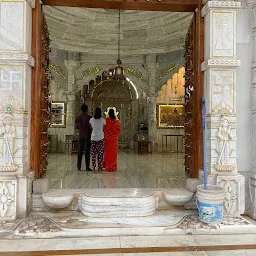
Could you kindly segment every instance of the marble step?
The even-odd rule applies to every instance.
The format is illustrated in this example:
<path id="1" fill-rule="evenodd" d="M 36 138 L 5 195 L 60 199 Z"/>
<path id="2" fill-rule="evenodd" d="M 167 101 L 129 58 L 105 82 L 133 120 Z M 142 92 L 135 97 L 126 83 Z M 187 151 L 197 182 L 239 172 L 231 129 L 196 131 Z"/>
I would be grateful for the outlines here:
<path id="1" fill-rule="evenodd" d="M 189 186 L 186 188 L 172 188 L 168 189 L 164 188 L 131 188 L 123 189 L 119 188 L 107 189 L 51 189 L 41 195 L 33 194 L 33 211 L 47 211 L 47 209 L 67 210 L 80 211 L 87 216 L 98 217 L 117 216 L 115 217 L 130 216 L 148 216 L 153 214 L 160 209 L 167 209 L 175 205 L 179 206 L 184 205 L 191 200 L 196 190 L 192 190 Z"/>
<path id="2" fill-rule="evenodd" d="M 156 198 L 153 192 L 151 191 L 135 189 L 99 189 L 95 191 L 89 190 L 82 195 L 81 200 L 81 204 L 80 209 L 83 214 L 87 216 L 96 217 L 128 217 L 149 216 L 155 214 L 156 210 Z"/>

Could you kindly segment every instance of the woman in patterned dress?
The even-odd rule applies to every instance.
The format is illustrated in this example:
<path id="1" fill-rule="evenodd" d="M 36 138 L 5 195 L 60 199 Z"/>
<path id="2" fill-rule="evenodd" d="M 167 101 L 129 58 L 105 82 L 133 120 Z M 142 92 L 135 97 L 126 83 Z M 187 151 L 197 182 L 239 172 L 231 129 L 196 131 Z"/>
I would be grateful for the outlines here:
<path id="1" fill-rule="evenodd" d="M 111 172 L 113 172 L 117 170 L 117 163 L 118 143 L 118 137 L 121 131 L 120 124 L 115 115 L 114 109 L 110 109 L 108 113 L 108 117 L 106 119 L 106 125 L 104 128 L 105 147 L 104 150 L 104 163 L 103 165 L 106 171 Z"/>
<path id="2" fill-rule="evenodd" d="M 100 108 L 96 108 L 95 112 L 94 117 L 90 119 L 89 123 L 90 123 L 92 129 L 91 138 L 91 148 L 92 160 L 93 170 L 95 173 L 96 169 L 96 158 L 97 156 L 98 164 L 98 171 L 102 171 L 103 158 L 104 154 L 104 134 L 103 129 L 106 123 L 106 119 L 102 118 L 102 113 Z"/>

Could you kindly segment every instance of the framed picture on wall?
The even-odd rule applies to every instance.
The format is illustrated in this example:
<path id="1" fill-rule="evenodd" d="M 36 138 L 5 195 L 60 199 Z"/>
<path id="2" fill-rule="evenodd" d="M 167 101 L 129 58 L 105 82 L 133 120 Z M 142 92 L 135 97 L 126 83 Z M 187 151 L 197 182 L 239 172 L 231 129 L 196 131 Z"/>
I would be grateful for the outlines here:
<path id="1" fill-rule="evenodd" d="M 66 103 L 64 102 L 52 102 L 51 105 L 51 122 L 50 127 L 59 128 L 65 128 L 66 126 Z"/>
<path id="2" fill-rule="evenodd" d="M 183 128 L 184 126 L 184 107 L 183 105 L 169 104 L 157 104 L 156 108 L 157 122 L 157 128 Z"/>

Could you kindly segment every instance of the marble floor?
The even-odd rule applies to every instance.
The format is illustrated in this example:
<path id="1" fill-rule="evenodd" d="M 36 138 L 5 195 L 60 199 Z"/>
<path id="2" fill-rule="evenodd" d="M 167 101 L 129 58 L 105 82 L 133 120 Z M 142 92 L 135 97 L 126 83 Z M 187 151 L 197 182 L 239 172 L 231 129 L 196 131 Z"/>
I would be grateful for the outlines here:
<path id="1" fill-rule="evenodd" d="M 8 252 L 18 252 L 19 256 L 22 251 L 39 252 L 47 251 L 70 250 L 68 255 L 77 255 L 76 253 L 72 254 L 72 250 L 82 250 L 86 253 L 86 250 L 95 249 L 101 250 L 115 248 L 131 248 L 135 249 L 137 248 L 160 247 L 188 247 L 192 251 L 176 252 L 136 253 L 116 253 L 108 254 L 101 251 L 101 254 L 80 254 L 78 255 L 102 255 L 125 256 L 130 256 L 134 255 L 139 256 L 166 256 L 164 255 L 173 256 L 256 256 L 256 250 L 234 250 L 220 251 L 214 250 L 214 246 L 227 245 L 255 245 L 256 235 L 246 234 L 242 238 L 237 235 L 196 235 L 190 236 L 186 235 L 168 236 L 162 237 L 158 236 L 144 237 L 143 236 L 137 237 L 131 236 L 109 237 L 98 237 L 96 240 L 93 236 L 86 239 L 82 238 L 36 239 L 16 240 L 9 241 L 11 240 L 0 240 L 0 244 L 1 250 L 0 255 L 9 256 Z M 193 251 L 193 246 L 209 246 L 206 251 Z"/>
<path id="2" fill-rule="evenodd" d="M 82 164 L 82 171 L 78 171 L 76 167 L 77 159 L 77 155 L 61 154 L 53 153 L 49 154 L 49 162 L 46 176 L 50 181 L 50 188 L 163 188 L 184 187 L 186 178 L 183 164 L 184 160 L 184 154 L 178 154 L 174 153 L 166 154 L 140 155 L 130 152 L 120 151 L 118 157 L 118 170 L 114 173 L 94 173 L 85 171 L 84 158 Z"/>

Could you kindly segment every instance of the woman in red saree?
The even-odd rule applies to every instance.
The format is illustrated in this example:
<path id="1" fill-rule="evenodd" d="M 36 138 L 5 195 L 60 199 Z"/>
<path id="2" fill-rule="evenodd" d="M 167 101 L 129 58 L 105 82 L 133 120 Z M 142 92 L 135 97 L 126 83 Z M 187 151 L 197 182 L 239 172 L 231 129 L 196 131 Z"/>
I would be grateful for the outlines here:
<path id="1" fill-rule="evenodd" d="M 108 117 L 106 119 L 106 124 L 104 128 L 104 141 L 104 163 L 103 165 L 105 169 L 105 171 L 112 172 L 117 170 L 117 163 L 118 143 L 118 138 L 119 134 L 121 131 L 120 124 L 115 115 L 114 109 L 110 109 L 108 113 Z"/>

